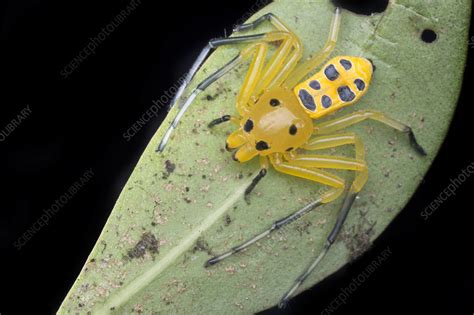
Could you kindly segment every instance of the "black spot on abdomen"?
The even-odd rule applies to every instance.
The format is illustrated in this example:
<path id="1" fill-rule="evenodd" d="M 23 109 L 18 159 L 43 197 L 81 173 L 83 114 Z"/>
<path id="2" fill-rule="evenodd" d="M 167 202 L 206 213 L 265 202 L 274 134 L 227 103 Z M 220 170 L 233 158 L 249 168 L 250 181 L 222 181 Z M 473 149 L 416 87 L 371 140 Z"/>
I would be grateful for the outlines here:
<path id="1" fill-rule="evenodd" d="M 321 98 L 321 102 L 323 107 L 325 108 L 329 108 L 332 104 L 332 101 L 330 97 L 326 95 L 323 95 Z"/>
<path id="2" fill-rule="evenodd" d="M 320 90 L 321 89 L 321 85 L 320 85 L 319 81 L 315 80 L 311 80 L 313 81 L 310 81 L 309 85 L 312 89 L 316 90 Z"/>
<path id="3" fill-rule="evenodd" d="M 314 99 L 309 92 L 304 89 L 301 89 L 298 94 L 300 99 L 304 106 L 306 108 L 311 111 L 315 111 L 316 109 L 316 104 L 314 100 Z"/>
<path id="4" fill-rule="evenodd" d="M 342 59 L 339 61 L 342 66 L 343 66 L 345 70 L 350 70 L 352 67 L 352 63 L 348 60 L 346 59 Z"/>
<path id="5" fill-rule="evenodd" d="M 343 102 L 350 102 L 354 100 L 356 96 L 352 90 L 347 86 L 342 86 L 337 89 L 337 90 L 339 97 Z"/>
<path id="6" fill-rule="evenodd" d="M 332 81 L 336 80 L 339 76 L 339 72 L 336 70 L 335 66 L 331 64 L 332 65 L 327 66 L 324 71 L 325 74 L 328 79 L 328 80 Z"/>
<path id="7" fill-rule="evenodd" d="M 354 79 L 354 83 L 359 91 L 363 91 L 364 90 L 366 86 L 364 81 L 360 79 L 356 79 L 355 81 Z"/>

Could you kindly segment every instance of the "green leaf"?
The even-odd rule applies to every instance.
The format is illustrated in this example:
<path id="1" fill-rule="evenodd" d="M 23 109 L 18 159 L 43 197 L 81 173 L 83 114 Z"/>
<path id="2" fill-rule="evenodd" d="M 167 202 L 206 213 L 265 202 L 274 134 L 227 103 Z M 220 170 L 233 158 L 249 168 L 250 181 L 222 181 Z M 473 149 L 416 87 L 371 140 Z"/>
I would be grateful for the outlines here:
<path id="1" fill-rule="evenodd" d="M 120 196 L 102 233 L 77 280 L 59 310 L 60 315 L 90 312 L 94 314 L 138 312 L 168 314 L 250 313 L 273 306 L 320 250 L 341 206 L 341 200 L 321 207 L 249 249 L 207 269 L 202 266 L 214 254 L 222 252 L 250 237 L 317 197 L 325 187 L 272 171 L 253 192 L 250 206 L 243 200 L 243 192 L 259 168 L 256 160 L 242 165 L 232 161 L 229 153 L 222 150 L 226 134 L 234 128 L 228 125 L 208 130 L 207 123 L 216 117 L 235 112 L 235 97 L 247 67 L 242 67 L 211 87 L 190 107 L 163 154 L 153 152 L 176 110 L 175 107 L 149 144 Z M 375 122 L 365 122 L 352 128 L 365 142 L 370 175 L 367 184 L 356 201 L 341 235 L 318 269 L 306 280 L 300 291 L 312 286 L 334 272 L 368 247 L 405 205 L 419 184 L 442 143 L 454 110 L 461 84 L 466 53 L 470 0 L 392 0 L 384 13 L 370 16 L 356 15 L 344 10 L 339 41 L 334 55 L 355 55 L 371 58 L 378 68 L 369 91 L 361 101 L 344 112 L 362 109 L 376 109 L 412 126 L 419 141 L 428 152 L 428 157 L 420 158 L 411 148 L 405 136 Z M 271 12 L 282 18 L 301 38 L 305 47 L 305 57 L 318 51 L 325 42 L 333 11 L 330 1 L 321 0 L 307 1 L 279 0 L 266 7 L 252 18 Z M 233 57 L 237 48 L 219 48 L 209 59 L 193 81 L 193 86 Z M 437 39 L 431 43 L 424 43 L 420 36 L 425 29 L 436 31 Z M 348 148 L 338 152 L 350 155 L 352 151 Z M 371 229 L 368 237 L 363 236 Z"/>

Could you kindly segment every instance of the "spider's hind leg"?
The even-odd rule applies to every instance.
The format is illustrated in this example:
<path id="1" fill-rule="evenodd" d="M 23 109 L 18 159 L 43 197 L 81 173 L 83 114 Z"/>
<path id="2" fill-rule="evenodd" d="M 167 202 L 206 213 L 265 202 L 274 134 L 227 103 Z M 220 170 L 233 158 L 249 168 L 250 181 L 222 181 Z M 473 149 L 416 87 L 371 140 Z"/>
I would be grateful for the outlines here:
<path id="1" fill-rule="evenodd" d="M 351 190 L 347 193 L 343 205 L 339 213 L 335 224 L 333 228 L 328 236 L 323 248 L 319 255 L 316 258 L 308 267 L 297 279 L 294 284 L 283 296 L 278 305 L 280 308 L 284 308 L 287 304 L 296 291 L 306 279 L 316 268 L 325 256 L 336 239 L 339 233 L 356 198 L 358 193 Z"/>
<path id="2" fill-rule="evenodd" d="M 355 159 L 320 155 L 300 155 L 289 161 L 290 164 L 306 167 L 316 167 L 351 170 L 355 171 L 356 175 L 346 195 L 342 206 L 335 223 L 327 238 L 322 250 L 320 253 L 307 268 L 296 280 L 293 286 L 283 295 L 278 307 L 283 308 L 305 280 L 316 268 L 325 256 L 336 239 L 341 230 L 351 208 L 359 192 L 364 186 L 368 178 L 368 170 L 365 161 L 365 154 L 363 142 L 355 133 L 340 133 L 338 134 L 330 134 L 319 136 L 309 140 L 303 148 L 307 150 L 319 150 L 333 148 L 345 145 L 354 145 L 355 149 Z"/>

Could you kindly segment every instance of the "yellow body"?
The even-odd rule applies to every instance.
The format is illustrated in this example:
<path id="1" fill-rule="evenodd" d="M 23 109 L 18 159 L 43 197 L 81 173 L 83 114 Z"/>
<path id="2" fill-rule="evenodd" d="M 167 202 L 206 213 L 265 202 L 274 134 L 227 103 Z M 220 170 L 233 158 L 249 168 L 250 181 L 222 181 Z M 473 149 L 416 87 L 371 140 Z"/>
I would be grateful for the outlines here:
<path id="1" fill-rule="evenodd" d="M 234 159 L 240 162 L 245 162 L 257 155 L 266 156 L 271 154 L 289 152 L 304 145 L 310 137 L 313 132 L 313 126 L 311 118 L 305 112 L 298 102 L 291 90 L 283 88 L 276 88 L 263 94 L 258 101 L 240 121 L 240 128 L 228 137 L 227 142 L 227 148 L 231 149 L 240 147 L 238 151 L 234 154 Z"/>
<path id="2" fill-rule="evenodd" d="M 229 136 L 226 143 L 228 149 L 238 148 L 233 157 L 236 161 L 245 162 L 258 155 L 265 156 L 277 153 L 286 154 L 300 148 L 307 143 L 314 131 L 312 120 L 320 117 L 356 102 L 366 93 L 370 84 L 373 72 L 372 63 L 367 59 L 358 57 L 340 56 L 332 59 L 318 72 L 302 83 L 297 85 L 293 90 L 285 87 L 277 87 L 263 92 L 256 103 L 244 110 L 240 123 L 240 128 Z M 330 100 L 326 104 L 323 99 Z"/>
<path id="3" fill-rule="evenodd" d="M 334 57 L 323 66 L 320 71 L 303 81 L 307 76 L 327 58 L 334 47 L 339 23 L 339 16 L 335 14 L 328 41 L 322 51 L 304 63 L 298 63 L 302 55 L 302 45 L 298 38 L 276 19 L 272 21 L 279 31 L 267 33 L 256 42 L 241 51 L 240 56 L 243 60 L 252 58 L 248 72 L 235 104 L 241 117 L 230 117 L 231 121 L 240 127 L 226 139 L 226 149 L 234 151 L 232 159 L 244 163 L 259 155 L 262 169 L 267 169 L 271 165 L 279 172 L 321 183 L 333 188 L 321 197 L 321 202 L 327 203 L 339 197 L 346 187 L 346 182 L 340 177 L 323 169 L 355 170 L 356 174 L 349 191 L 356 193 L 362 189 L 368 178 L 368 169 L 366 163 L 363 143 L 357 135 L 350 133 L 337 133 L 345 128 L 368 119 L 376 120 L 405 133 L 411 128 L 378 112 L 367 110 L 358 111 L 345 116 L 313 125 L 313 120 L 355 103 L 366 93 L 370 85 L 375 68 L 370 60 L 362 57 L 346 56 Z M 315 154 L 304 154 L 303 151 L 314 151 L 342 146 L 352 144 L 355 148 L 355 158 Z M 274 54 L 267 62 L 268 44 L 277 41 L 282 42 Z"/>
<path id="4" fill-rule="evenodd" d="M 294 88 L 294 93 L 298 96 L 298 100 L 310 117 L 315 119 L 357 102 L 366 92 L 370 84 L 373 72 L 373 67 L 371 62 L 367 59 L 358 57 L 344 56 L 339 56 L 332 59 L 317 73 Z"/>

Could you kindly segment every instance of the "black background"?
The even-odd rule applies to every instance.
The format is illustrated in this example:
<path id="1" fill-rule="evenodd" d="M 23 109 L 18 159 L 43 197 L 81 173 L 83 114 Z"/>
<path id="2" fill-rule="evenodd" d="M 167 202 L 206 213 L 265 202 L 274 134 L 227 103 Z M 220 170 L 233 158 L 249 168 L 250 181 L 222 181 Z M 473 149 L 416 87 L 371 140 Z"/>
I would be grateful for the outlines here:
<path id="1" fill-rule="evenodd" d="M 0 314 L 50 314 L 56 311 L 92 248 L 120 192 L 145 146 L 158 127 L 165 113 L 150 122 L 128 143 L 122 135 L 187 69 L 208 39 L 224 35 L 257 2 L 252 0 L 227 1 L 217 4 L 202 2 L 167 1 L 167 6 L 158 1 L 146 1 L 98 47 L 95 55 L 91 56 L 66 80 L 58 73 L 125 5 L 128 1 L 103 1 L 3 0 L 0 4 L 1 29 L 0 64 L 0 126 L 4 126 L 27 104 L 32 110 L 32 115 L 4 141 L 0 143 L 1 204 L 0 217 Z M 470 54 L 462 95 L 448 137 L 424 181 L 407 207 L 369 251 L 359 259 L 311 290 L 294 299 L 286 311 L 270 310 L 266 314 L 319 313 L 374 259 L 389 245 L 392 252 L 390 258 L 338 309 L 336 313 L 383 313 L 387 312 L 473 314 L 474 306 L 472 242 L 473 208 L 469 194 L 473 190 L 472 178 L 457 191 L 457 196 L 448 200 L 425 222 L 419 214 L 463 168 L 473 161 L 471 120 L 473 116 L 471 101 L 473 47 Z M 53 219 L 20 250 L 14 249 L 13 242 L 38 219 L 42 212 L 90 167 L 96 175 Z"/>

